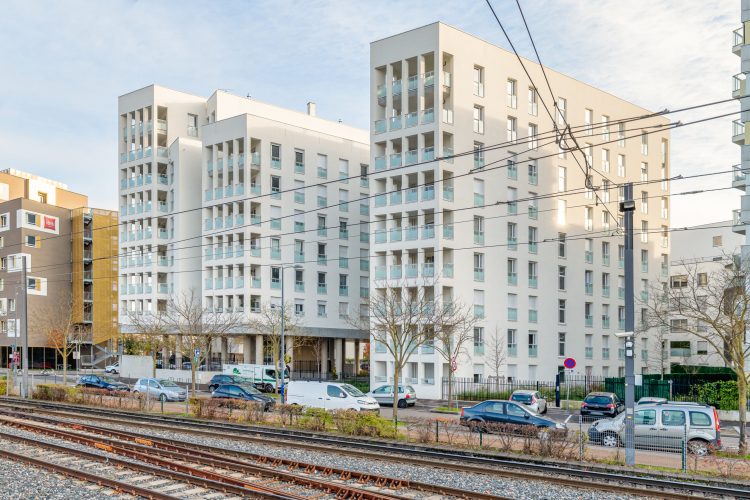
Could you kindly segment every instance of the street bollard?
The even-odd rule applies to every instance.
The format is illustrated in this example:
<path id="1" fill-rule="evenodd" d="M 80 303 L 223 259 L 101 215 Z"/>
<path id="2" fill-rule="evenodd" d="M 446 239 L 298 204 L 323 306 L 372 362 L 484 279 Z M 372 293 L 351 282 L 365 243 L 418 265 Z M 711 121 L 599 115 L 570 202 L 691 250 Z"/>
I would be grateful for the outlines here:
<path id="1" fill-rule="evenodd" d="M 435 421 L 435 442 L 438 443 L 439 443 L 439 421 L 437 418 Z"/>
<path id="2" fill-rule="evenodd" d="M 189 387 L 187 383 L 186 386 L 186 390 L 185 409 L 185 417 L 188 417 L 189 415 L 189 397 L 190 393 L 189 392 Z"/>
<path id="3" fill-rule="evenodd" d="M 163 415 L 164 411 L 164 402 L 163 398 L 160 398 L 161 408 L 161 412 Z"/>
<path id="4" fill-rule="evenodd" d="M 481 426 L 479 429 L 479 444 L 480 450 L 483 446 L 483 432 Z"/>
<path id="5" fill-rule="evenodd" d="M 583 452 L 584 448 L 583 441 L 583 433 L 582 428 L 583 418 L 580 414 L 579 417 L 579 461 L 583 461 Z"/>

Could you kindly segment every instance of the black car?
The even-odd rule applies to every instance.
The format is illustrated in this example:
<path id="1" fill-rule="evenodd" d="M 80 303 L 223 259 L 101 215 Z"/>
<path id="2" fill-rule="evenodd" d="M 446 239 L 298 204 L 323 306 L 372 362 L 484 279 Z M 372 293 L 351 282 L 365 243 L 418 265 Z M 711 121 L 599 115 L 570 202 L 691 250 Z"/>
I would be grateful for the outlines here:
<path id="1" fill-rule="evenodd" d="M 112 391 L 130 391 L 129 387 L 125 384 L 108 377 L 102 377 L 95 375 L 85 375 L 80 377 L 76 384 L 77 387 L 104 389 Z"/>
<path id="2" fill-rule="evenodd" d="M 274 399 L 261 393 L 253 387 L 245 385 L 233 384 L 227 384 L 219 385 L 212 393 L 212 398 L 223 399 L 231 399 L 250 401 L 255 401 L 264 404 L 264 410 L 269 411 L 273 408 L 275 401 Z"/>
<path id="3" fill-rule="evenodd" d="M 472 427 L 478 425 L 481 429 L 486 423 L 493 424 L 502 424 L 531 425 L 542 428 L 564 429 L 565 426 L 550 419 L 541 417 L 526 408 L 521 404 L 512 401 L 494 400 L 488 400 L 471 407 L 466 407 L 462 408 L 459 424 Z"/>
<path id="4" fill-rule="evenodd" d="M 252 380 L 247 378 L 235 375 L 227 375 L 219 374 L 213 376 L 209 383 L 208 387 L 209 391 L 213 392 L 218 387 L 223 384 L 234 384 L 244 386 L 248 386 L 260 389 L 259 387 L 256 387 Z"/>
<path id="5" fill-rule="evenodd" d="M 590 392 L 581 404 L 580 413 L 583 417 L 593 415 L 599 416 L 614 417 L 625 410 L 624 404 L 615 393 L 603 392 Z"/>

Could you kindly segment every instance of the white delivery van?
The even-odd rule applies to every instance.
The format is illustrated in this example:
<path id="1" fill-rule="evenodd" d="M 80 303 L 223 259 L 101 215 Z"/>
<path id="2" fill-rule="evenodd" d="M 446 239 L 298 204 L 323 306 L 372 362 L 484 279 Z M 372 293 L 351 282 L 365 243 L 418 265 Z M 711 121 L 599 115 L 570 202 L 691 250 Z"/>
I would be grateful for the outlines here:
<path id="1" fill-rule="evenodd" d="M 371 397 L 367 396 L 358 389 L 350 384 L 335 382 L 303 381 L 291 381 L 287 386 L 287 403 L 309 407 L 324 408 L 328 410 L 345 409 L 350 409 L 358 411 L 379 411 L 380 407 L 376 400 Z"/>
<path id="2" fill-rule="evenodd" d="M 237 364 L 231 365 L 224 365 L 223 374 L 243 377 L 253 384 L 258 389 L 265 392 L 272 392 L 275 390 L 276 376 L 276 368 L 272 365 Z M 285 369 L 284 380 L 285 385 L 289 383 L 289 374 L 288 369 Z"/>

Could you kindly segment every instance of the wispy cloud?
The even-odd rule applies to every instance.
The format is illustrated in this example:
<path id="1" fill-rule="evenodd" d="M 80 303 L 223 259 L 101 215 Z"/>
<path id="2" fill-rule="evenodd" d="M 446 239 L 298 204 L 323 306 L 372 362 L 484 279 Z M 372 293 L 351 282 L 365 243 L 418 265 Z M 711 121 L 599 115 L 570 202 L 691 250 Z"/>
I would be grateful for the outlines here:
<path id="1" fill-rule="evenodd" d="M 474 0 L 439 2 L 425 0 L 365 2 L 343 0 L 198 2 L 192 1 L 71 0 L 43 2 L 5 1 L 0 26 L 0 116 L 0 149 L 4 152 L 3 165 L 66 181 L 73 190 L 89 194 L 94 205 L 116 208 L 116 96 L 154 82 L 204 96 L 220 87 L 300 110 L 309 99 L 319 102 L 319 115 L 365 128 L 369 126 L 369 42 L 439 20 L 502 46 L 507 46 L 484 2 Z M 731 31 L 739 22 L 739 9 L 732 1 L 618 1 L 549 0 L 522 2 L 544 64 L 651 109 L 673 108 L 729 97 L 731 75 L 739 71 L 739 59 L 730 52 Z M 739 159 L 739 149 L 730 142 L 730 118 L 673 131 L 672 174 L 725 170 Z M 730 210 L 738 205 L 739 190 L 673 199 L 673 224 L 678 226 L 730 218 Z M 533 56 L 514 2 L 493 2 L 523 55 Z M 673 184 L 673 191 L 729 185 L 729 174 Z M 683 120 L 739 109 L 737 104 L 731 104 L 677 117 Z"/>

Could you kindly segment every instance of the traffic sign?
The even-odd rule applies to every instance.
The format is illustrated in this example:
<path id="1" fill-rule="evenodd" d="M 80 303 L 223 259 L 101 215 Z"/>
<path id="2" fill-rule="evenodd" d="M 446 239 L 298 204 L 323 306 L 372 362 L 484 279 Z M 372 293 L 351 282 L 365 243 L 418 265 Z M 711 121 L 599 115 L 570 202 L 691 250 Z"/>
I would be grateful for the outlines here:
<path id="1" fill-rule="evenodd" d="M 576 364 L 576 360 L 573 358 L 568 357 L 564 361 L 564 367 L 571 370 L 575 368 Z"/>
<path id="2" fill-rule="evenodd" d="M 451 358 L 451 367 L 450 367 L 452 372 L 456 372 L 457 370 L 457 361 L 456 357 L 452 357 L 454 358 Z"/>
<path id="3" fill-rule="evenodd" d="M 197 362 L 200 356 L 200 349 L 195 349 L 195 361 Z"/>

